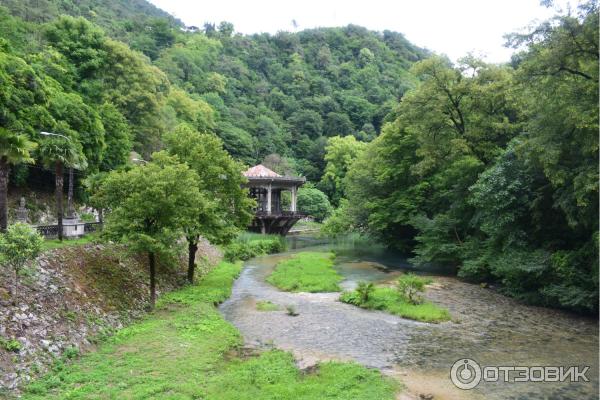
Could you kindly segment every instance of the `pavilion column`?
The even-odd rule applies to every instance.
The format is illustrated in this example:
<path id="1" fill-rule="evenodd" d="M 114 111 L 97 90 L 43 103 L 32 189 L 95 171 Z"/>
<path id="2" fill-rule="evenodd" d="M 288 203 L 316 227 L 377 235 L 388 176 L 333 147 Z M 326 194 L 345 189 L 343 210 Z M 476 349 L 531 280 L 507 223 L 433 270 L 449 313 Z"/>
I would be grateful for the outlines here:
<path id="1" fill-rule="evenodd" d="M 297 187 L 294 186 L 291 191 L 291 210 L 292 212 L 296 212 L 297 210 Z"/>
<path id="2" fill-rule="evenodd" d="M 269 186 L 267 188 L 267 214 L 271 214 L 272 201 L 271 196 L 272 198 L 272 189 L 270 183 Z"/>

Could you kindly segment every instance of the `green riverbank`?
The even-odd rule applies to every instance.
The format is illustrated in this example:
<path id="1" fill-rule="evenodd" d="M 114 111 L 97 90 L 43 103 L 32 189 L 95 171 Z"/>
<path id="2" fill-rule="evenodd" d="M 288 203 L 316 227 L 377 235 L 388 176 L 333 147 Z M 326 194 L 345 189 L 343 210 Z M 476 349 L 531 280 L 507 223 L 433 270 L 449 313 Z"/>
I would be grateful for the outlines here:
<path id="1" fill-rule="evenodd" d="M 200 283 L 166 295 L 161 298 L 155 311 L 140 322 L 123 329 L 100 345 L 98 350 L 69 361 L 59 361 L 47 376 L 27 386 L 22 398 L 26 400 L 57 399 L 203 399 L 228 400 L 301 399 L 312 400 L 317 398 L 378 400 L 393 399 L 399 387 L 396 382 L 384 377 L 376 370 L 370 370 L 353 363 L 326 362 L 308 374 L 297 369 L 291 354 L 276 350 L 267 351 L 255 356 L 243 356 L 240 350 L 243 342 L 240 334 L 234 326 L 224 320 L 215 306 L 230 295 L 233 282 L 241 270 L 241 263 L 223 263 L 203 277 Z"/>

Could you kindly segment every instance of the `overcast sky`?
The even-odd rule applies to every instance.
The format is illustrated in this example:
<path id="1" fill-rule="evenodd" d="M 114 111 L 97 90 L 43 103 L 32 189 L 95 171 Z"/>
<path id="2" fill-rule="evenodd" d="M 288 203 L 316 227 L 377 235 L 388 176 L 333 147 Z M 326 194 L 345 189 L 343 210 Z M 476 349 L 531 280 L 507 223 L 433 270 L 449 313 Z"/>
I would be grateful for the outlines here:
<path id="1" fill-rule="evenodd" d="M 485 57 L 488 62 L 504 62 L 510 59 L 511 50 L 504 48 L 503 34 L 517 31 L 536 20 L 542 20 L 554 15 L 554 10 L 539 6 L 539 0 L 349 0 L 208 0 L 203 1 L 185 0 L 149 0 L 154 4 L 180 19 L 187 25 L 203 26 L 205 22 L 229 21 L 234 24 L 236 32 L 247 33 L 290 31 L 319 27 L 344 26 L 351 23 L 363 26 L 373 30 L 382 31 L 387 29 L 403 33 L 412 43 L 446 55 L 455 60 L 469 52 Z M 570 1 L 574 5 L 576 0 L 558 0 L 563 7 Z M 296 29 L 293 21 L 297 23 Z"/>

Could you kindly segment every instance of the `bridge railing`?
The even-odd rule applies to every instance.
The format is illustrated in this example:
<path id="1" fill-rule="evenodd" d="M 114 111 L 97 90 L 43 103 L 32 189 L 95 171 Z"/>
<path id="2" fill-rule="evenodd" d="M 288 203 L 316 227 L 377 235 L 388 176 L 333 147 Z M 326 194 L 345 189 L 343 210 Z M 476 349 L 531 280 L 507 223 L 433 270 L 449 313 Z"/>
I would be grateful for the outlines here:
<path id="1" fill-rule="evenodd" d="M 300 212 L 294 211 L 273 211 L 269 213 L 265 211 L 255 211 L 255 216 L 262 217 L 270 216 L 273 217 L 295 217 L 302 218 L 306 216 L 305 214 Z"/>

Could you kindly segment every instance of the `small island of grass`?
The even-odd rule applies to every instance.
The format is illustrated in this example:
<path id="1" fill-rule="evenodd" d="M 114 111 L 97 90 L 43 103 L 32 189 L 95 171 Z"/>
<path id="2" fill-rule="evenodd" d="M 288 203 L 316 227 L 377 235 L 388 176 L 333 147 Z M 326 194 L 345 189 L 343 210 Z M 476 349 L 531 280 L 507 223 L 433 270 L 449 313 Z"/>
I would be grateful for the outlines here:
<path id="1" fill-rule="evenodd" d="M 424 291 L 425 285 L 432 281 L 428 278 L 419 277 L 413 274 L 405 274 L 399 278 L 397 287 L 377 287 L 370 283 L 360 282 L 356 290 L 342 293 L 340 297 L 340 301 L 363 308 L 373 310 L 381 310 L 401 317 L 424 322 L 431 322 L 436 323 L 451 320 L 449 311 L 423 299 L 419 294 Z"/>
<path id="2" fill-rule="evenodd" d="M 256 304 L 256 309 L 259 311 L 277 311 L 281 308 L 276 304 L 275 304 L 270 301 L 258 301 Z"/>
<path id="3" fill-rule="evenodd" d="M 333 269 L 333 261 L 336 254 L 329 252 L 300 252 L 288 259 L 278 263 L 272 274 L 267 279 L 266 281 L 284 291 L 301 292 L 336 292 L 341 290 L 339 284 L 342 279 L 341 275 Z"/>

